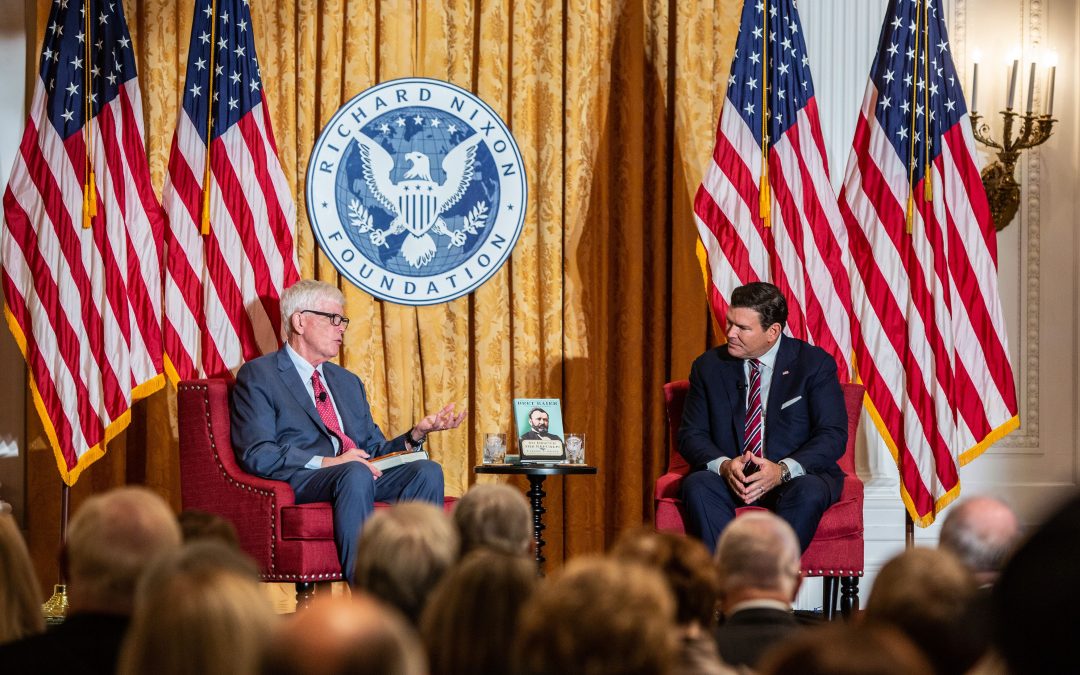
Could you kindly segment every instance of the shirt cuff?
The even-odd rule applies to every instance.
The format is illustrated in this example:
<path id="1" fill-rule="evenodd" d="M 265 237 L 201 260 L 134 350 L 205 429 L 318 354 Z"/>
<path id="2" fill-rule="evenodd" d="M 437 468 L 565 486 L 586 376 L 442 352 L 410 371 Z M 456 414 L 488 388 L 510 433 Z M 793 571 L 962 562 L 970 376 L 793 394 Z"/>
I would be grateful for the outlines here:
<path id="1" fill-rule="evenodd" d="M 730 458 L 726 457 L 722 457 L 710 461 L 706 465 L 707 471 L 719 474 L 719 470 L 725 462 L 730 461 Z"/>
<path id="2" fill-rule="evenodd" d="M 788 468 L 791 479 L 797 478 L 806 474 L 806 472 L 800 463 L 790 458 L 781 459 L 779 463 L 785 464 Z"/>
<path id="3" fill-rule="evenodd" d="M 304 468 L 309 469 L 317 469 L 322 468 L 322 463 L 323 457 L 319 455 L 314 455 L 304 466 Z"/>

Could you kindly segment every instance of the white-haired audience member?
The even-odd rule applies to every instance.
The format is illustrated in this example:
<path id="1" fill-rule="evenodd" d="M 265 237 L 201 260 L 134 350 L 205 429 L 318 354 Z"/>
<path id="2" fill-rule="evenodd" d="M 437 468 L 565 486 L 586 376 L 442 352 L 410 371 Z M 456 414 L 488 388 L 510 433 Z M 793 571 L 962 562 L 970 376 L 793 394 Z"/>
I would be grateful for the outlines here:
<path id="1" fill-rule="evenodd" d="M 368 520 L 360 536 L 353 586 L 396 608 L 415 626 L 418 622 L 428 595 L 445 573 L 458 559 L 460 543 L 457 531 L 442 509 L 426 502 L 403 502 L 378 512 Z"/>
<path id="2" fill-rule="evenodd" d="M 562 571 L 542 585 L 523 609 L 515 649 L 522 675 L 653 675 L 669 673 L 675 658 L 677 635 L 674 622 L 675 601 L 660 573 L 643 565 L 596 557 L 582 557 L 570 561 Z"/>
<path id="3" fill-rule="evenodd" d="M 717 543 L 715 558 L 720 576 L 720 600 L 724 620 L 715 633 L 721 656 L 728 664 L 756 668 L 762 656 L 771 648 L 791 637 L 801 628 L 792 611 L 792 603 L 800 585 L 799 565 L 801 556 L 799 542 L 794 531 L 788 523 L 771 512 L 757 511 L 739 516 L 725 529 Z"/>
<path id="4" fill-rule="evenodd" d="M 1001 500 L 988 496 L 977 496 L 961 501 L 948 510 L 941 529 L 939 543 L 940 547 L 949 550 L 971 569 L 979 586 L 990 586 L 995 582 L 1006 561 L 1017 545 L 1021 532 L 1018 520 L 1012 509 Z"/>
<path id="5" fill-rule="evenodd" d="M 161 558 L 146 571 L 139 585 L 133 619 L 121 653 L 118 675 L 150 673 L 157 675 L 250 675 L 256 672 L 277 617 L 267 596 L 259 586 L 257 566 L 246 555 L 220 541 L 205 540 L 191 543 Z"/>
<path id="6" fill-rule="evenodd" d="M 181 532 L 175 516 L 163 499 L 145 487 L 122 487 L 87 499 L 71 519 L 61 563 L 67 570 L 69 607 L 66 621 L 55 629 L 0 647 L 0 670 L 6 673 L 70 673 L 111 675 L 115 672 L 118 653 L 132 612 L 136 586 L 145 569 L 158 557 L 178 548 L 181 543 Z"/>
<path id="7" fill-rule="evenodd" d="M 309 606 L 283 622 L 275 632 L 263 660 L 262 675 L 347 675 L 354 674 L 427 675 L 428 671 L 423 649 L 415 632 L 397 611 L 358 591 L 352 598 L 319 597 Z M 462 636 L 462 639 L 488 639 L 489 636 Z"/>
<path id="8" fill-rule="evenodd" d="M 462 556 L 479 548 L 486 548 L 514 555 L 528 555 L 532 545 L 532 514 L 528 502 L 520 490 L 504 484 L 480 484 L 473 487 L 461 497 L 453 512 L 453 520 L 458 529 L 461 539 Z"/>
<path id="9" fill-rule="evenodd" d="M 41 604 L 40 588 L 26 544 L 11 513 L 0 512 L 0 644 L 43 632 L 44 626 Z"/>

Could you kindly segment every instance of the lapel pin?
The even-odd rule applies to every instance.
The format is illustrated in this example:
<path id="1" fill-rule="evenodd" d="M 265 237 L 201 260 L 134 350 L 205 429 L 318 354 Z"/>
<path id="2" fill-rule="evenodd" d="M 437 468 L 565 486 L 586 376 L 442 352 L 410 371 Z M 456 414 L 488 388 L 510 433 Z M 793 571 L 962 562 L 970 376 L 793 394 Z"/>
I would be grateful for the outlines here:
<path id="1" fill-rule="evenodd" d="M 783 371 L 782 375 L 788 375 L 790 371 L 784 370 L 786 371 Z"/>

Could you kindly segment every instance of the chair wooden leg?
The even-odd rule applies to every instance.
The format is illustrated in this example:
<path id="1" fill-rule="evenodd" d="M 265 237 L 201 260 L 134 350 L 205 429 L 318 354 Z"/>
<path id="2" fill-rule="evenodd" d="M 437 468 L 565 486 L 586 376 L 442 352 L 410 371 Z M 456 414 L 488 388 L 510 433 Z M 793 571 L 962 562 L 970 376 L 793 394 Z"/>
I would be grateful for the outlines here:
<path id="1" fill-rule="evenodd" d="M 843 576 L 840 581 L 841 591 L 840 605 L 842 616 L 846 619 L 850 619 L 852 615 L 858 611 L 860 607 L 859 594 L 859 579 L 855 576 Z"/>
<path id="2" fill-rule="evenodd" d="M 837 577 L 829 576 L 824 576 L 822 579 L 822 587 L 823 591 L 822 598 L 822 604 L 823 618 L 827 621 L 832 621 L 835 617 L 837 593 Z"/>
<path id="3" fill-rule="evenodd" d="M 295 582 L 296 594 L 296 607 L 298 611 L 307 607 L 314 598 L 316 585 L 312 582 Z"/>

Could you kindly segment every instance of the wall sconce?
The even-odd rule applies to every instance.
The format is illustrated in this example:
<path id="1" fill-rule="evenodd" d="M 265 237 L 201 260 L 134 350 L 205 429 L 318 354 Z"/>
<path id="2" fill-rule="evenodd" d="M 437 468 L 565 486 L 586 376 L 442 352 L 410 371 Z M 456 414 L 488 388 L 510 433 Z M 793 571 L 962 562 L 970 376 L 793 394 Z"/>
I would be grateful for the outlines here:
<path id="1" fill-rule="evenodd" d="M 1037 67 L 1035 62 L 1031 62 L 1027 91 L 1026 112 L 1022 115 L 1013 111 L 1021 60 L 1012 55 L 1009 60 L 1008 91 L 1006 109 L 1000 112 L 1003 118 L 1003 137 L 1000 143 L 993 139 L 989 126 L 977 112 L 977 105 L 979 57 L 975 54 L 971 95 L 971 111 L 970 118 L 975 139 L 997 151 L 997 160 L 984 168 L 980 174 L 988 199 L 996 231 L 1002 230 L 1015 218 L 1020 202 L 1020 187 L 1014 177 L 1016 163 L 1021 151 L 1043 144 L 1052 135 L 1052 128 L 1056 120 L 1052 118 L 1056 64 L 1056 55 L 1051 55 L 1047 78 L 1046 108 L 1044 114 L 1038 115 L 1033 112 L 1034 88 Z M 1018 118 L 1020 122 L 1019 134 L 1014 137 L 1013 131 Z"/>

